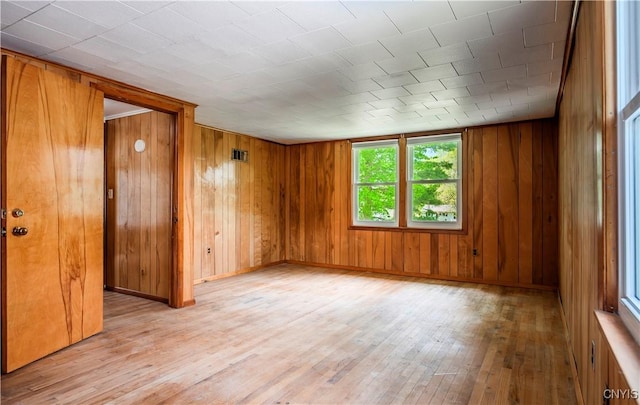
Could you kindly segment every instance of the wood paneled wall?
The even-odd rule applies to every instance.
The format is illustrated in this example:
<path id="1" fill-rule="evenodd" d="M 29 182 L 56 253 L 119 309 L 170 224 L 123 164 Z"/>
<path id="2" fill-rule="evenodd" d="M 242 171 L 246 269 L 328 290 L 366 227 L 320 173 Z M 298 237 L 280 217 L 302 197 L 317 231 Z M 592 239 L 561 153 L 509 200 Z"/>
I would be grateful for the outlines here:
<path id="1" fill-rule="evenodd" d="M 619 367 L 594 314 L 596 309 L 615 310 L 617 291 L 616 239 L 617 229 L 615 214 L 617 189 L 615 177 L 615 167 L 617 160 L 615 133 L 615 115 L 610 100 L 615 94 L 612 78 L 614 66 L 611 59 L 613 30 L 609 19 L 613 12 L 613 2 L 581 2 L 573 53 L 559 110 L 559 253 L 560 295 L 582 394 L 586 404 L 601 404 L 605 386 L 624 389 L 630 383 L 620 380 Z M 620 326 L 621 333 L 628 333 Z M 592 344 L 595 349 L 592 360 Z"/>
<path id="2" fill-rule="evenodd" d="M 194 219 L 195 227 L 194 278 L 197 282 L 239 273 L 281 261 L 285 259 L 285 200 L 285 146 L 247 136 L 196 125 L 194 133 L 195 179 L 195 215 Z M 235 161 L 231 159 L 233 148 L 248 151 L 248 162 Z"/>
<path id="3" fill-rule="evenodd" d="M 155 111 L 106 121 L 107 190 L 112 190 L 113 198 L 107 198 L 107 246 L 106 269 L 108 287 L 127 289 L 160 298 L 168 299 L 172 254 L 172 180 L 175 161 L 175 118 L 170 114 Z M 146 143 L 146 149 L 140 153 L 134 151 L 134 144 L 139 138 Z"/>
<path id="4" fill-rule="evenodd" d="M 557 285 L 557 124 L 552 119 L 474 128 L 464 135 L 465 170 L 464 191 L 467 204 L 465 233 L 451 233 L 349 229 L 350 191 L 350 142 L 342 141 L 287 146 L 287 232 L 287 259 L 301 262 L 450 279 L 472 280 L 498 284 L 553 287 Z"/>
<path id="5" fill-rule="evenodd" d="M 173 113 L 177 116 L 176 135 L 177 152 L 176 178 L 174 178 L 174 219 L 177 220 L 176 236 L 172 247 L 175 257 L 170 283 L 171 287 L 169 305 L 178 308 L 195 304 L 193 292 L 193 274 L 195 245 L 194 234 L 194 177 L 193 134 L 195 105 L 187 102 L 144 90 L 102 77 L 5 49 L 0 48 L 0 54 L 4 55 L 68 78 L 84 85 L 93 87 L 103 92 L 107 97 L 157 110 Z"/>

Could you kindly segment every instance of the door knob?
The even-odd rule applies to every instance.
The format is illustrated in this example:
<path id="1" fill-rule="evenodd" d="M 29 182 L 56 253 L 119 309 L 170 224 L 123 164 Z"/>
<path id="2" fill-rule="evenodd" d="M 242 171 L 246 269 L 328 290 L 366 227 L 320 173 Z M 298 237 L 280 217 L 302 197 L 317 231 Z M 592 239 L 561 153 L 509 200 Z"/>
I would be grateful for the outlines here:
<path id="1" fill-rule="evenodd" d="M 24 215 L 24 211 L 18 208 L 12 210 L 12 216 L 16 218 L 22 217 Z"/>
<path id="2" fill-rule="evenodd" d="M 12 230 L 12 234 L 15 236 L 22 236 L 27 235 L 28 231 L 28 228 L 24 227 L 14 227 Z"/>

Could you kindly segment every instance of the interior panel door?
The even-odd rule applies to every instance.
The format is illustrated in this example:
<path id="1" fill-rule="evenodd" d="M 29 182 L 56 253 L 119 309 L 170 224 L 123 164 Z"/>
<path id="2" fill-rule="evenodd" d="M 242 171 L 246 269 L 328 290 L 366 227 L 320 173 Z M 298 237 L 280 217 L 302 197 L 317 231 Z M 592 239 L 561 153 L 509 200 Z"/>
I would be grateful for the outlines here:
<path id="1" fill-rule="evenodd" d="M 2 239 L 2 372 L 9 372 L 101 331 L 103 319 L 103 214 L 104 207 L 103 126 L 103 94 L 99 91 L 38 67 L 26 64 L 6 56 L 2 62 L 2 182 L 1 203 L 7 215 L 1 222 L 7 233 Z"/>

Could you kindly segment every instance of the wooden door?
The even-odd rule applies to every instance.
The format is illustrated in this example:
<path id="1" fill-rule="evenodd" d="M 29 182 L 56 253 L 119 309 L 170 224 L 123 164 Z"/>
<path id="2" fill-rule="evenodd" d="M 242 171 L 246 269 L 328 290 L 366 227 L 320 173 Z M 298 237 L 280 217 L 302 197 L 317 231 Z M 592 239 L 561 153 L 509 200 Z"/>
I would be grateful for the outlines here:
<path id="1" fill-rule="evenodd" d="M 1 205 L 8 211 L 1 223 L 8 233 L 2 239 L 2 372 L 8 372 L 90 336 L 102 330 L 103 314 L 103 196 L 104 178 L 103 155 L 103 93 L 48 71 L 8 58 L 2 58 L 2 186 Z M 17 236 L 12 232 L 15 227 L 28 229 L 27 235 Z"/>
<path id="2" fill-rule="evenodd" d="M 172 256 L 172 199 L 175 146 L 175 117 L 171 114 L 155 111 L 108 120 L 106 126 L 107 225 L 106 286 L 110 289 L 168 303 Z M 135 144 L 142 141 L 144 148 L 135 149 Z"/>

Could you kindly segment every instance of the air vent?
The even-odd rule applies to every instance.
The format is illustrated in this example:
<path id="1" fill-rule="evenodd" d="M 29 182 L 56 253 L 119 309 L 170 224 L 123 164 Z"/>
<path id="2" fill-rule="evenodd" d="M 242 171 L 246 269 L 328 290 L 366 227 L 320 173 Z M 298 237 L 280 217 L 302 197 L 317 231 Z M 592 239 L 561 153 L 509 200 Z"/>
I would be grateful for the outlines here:
<path id="1" fill-rule="evenodd" d="M 244 150 L 234 149 L 232 149 L 232 155 L 231 159 L 243 162 L 248 162 L 248 151 Z"/>

